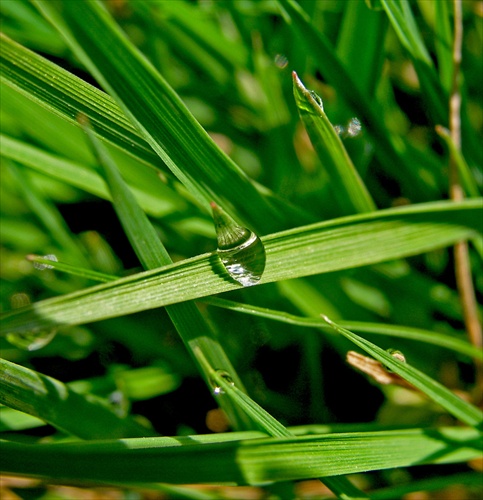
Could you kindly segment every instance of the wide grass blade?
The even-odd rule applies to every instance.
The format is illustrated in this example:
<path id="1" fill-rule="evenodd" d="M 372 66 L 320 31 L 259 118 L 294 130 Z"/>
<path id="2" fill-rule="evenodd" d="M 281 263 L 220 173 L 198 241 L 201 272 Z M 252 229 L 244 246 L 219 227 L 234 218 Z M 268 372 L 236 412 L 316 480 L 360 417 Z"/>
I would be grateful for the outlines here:
<path id="1" fill-rule="evenodd" d="M 289 226 L 294 212 L 280 204 L 276 209 L 256 188 L 247 176 L 227 155 L 223 153 L 191 114 L 180 98 L 164 79 L 126 37 L 100 3 L 96 1 L 88 1 L 79 3 L 63 2 L 61 11 L 56 3 L 42 0 L 35 0 L 35 4 L 64 37 L 76 54 L 99 82 L 118 103 L 153 149 L 203 207 L 207 208 L 212 199 L 228 211 L 236 210 L 242 219 L 263 234 Z"/>
<path id="2" fill-rule="evenodd" d="M 101 137 L 125 152 L 152 167 L 167 170 L 161 160 L 136 130 L 119 107 L 110 96 L 48 60 L 38 55 L 0 33 L 0 72 L 2 82 L 34 101 L 58 116 L 74 124 L 79 113 L 86 115 Z"/>
<path id="3" fill-rule="evenodd" d="M 122 417 L 116 414 L 105 401 L 92 395 L 82 395 L 74 391 L 58 380 L 41 374 L 35 371 L 0 358 L 0 403 L 43 420 L 60 430 L 84 439 L 103 439 L 127 437 L 140 437 L 154 435 L 153 431 L 140 425 L 130 417 Z"/>
<path id="4" fill-rule="evenodd" d="M 479 238 L 480 222 L 483 212 L 481 199 L 472 199 L 459 202 L 439 202 L 386 210 L 333 220 L 271 235 L 263 239 L 266 252 L 266 267 L 260 283 L 265 283 L 367 265 L 414 255 L 446 246 L 468 238 Z M 57 324 L 79 324 L 127 314 L 240 288 L 228 276 L 216 253 L 197 256 L 160 269 L 146 272 L 56 298 L 47 299 L 22 310 L 17 310 L 4 314 L 0 333 L 27 331 Z"/>
<path id="5" fill-rule="evenodd" d="M 241 433 L 213 436 L 198 436 L 132 439 L 94 443 L 79 443 L 29 445 L 5 441 L 1 442 L 0 468 L 6 473 L 43 476 L 60 480 L 76 480 L 123 483 L 156 482 L 182 483 L 233 482 L 237 484 L 261 484 L 273 481 L 295 480 L 435 463 L 453 463 L 464 462 L 481 456 L 481 433 L 472 428 L 437 428 L 307 436 L 297 437 L 243 440 Z"/>

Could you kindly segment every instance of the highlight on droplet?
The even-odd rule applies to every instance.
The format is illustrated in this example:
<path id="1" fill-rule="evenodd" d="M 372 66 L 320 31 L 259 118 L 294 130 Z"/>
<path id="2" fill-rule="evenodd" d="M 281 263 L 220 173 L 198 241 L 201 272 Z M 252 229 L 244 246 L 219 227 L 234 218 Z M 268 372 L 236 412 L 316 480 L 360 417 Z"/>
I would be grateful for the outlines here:
<path id="1" fill-rule="evenodd" d="M 215 202 L 211 202 L 218 244 L 217 252 L 223 265 L 231 277 L 243 286 L 251 286 L 257 284 L 261 279 L 265 266 L 266 256 L 264 246 L 259 237 L 252 231 L 239 225 L 225 212 L 215 203 Z"/>

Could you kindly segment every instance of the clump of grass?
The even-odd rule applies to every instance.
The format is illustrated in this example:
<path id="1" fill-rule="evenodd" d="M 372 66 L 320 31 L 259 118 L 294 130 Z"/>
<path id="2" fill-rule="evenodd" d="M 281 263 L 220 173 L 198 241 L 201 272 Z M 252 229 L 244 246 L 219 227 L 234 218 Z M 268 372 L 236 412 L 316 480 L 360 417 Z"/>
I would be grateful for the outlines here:
<path id="1" fill-rule="evenodd" d="M 11 0 L 0 3 L 4 20 L 0 55 L 2 78 L 2 353 L 0 386 L 2 449 L 0 469 L 9 475 L 40 477 L 45 498 L 58 493 L 52 483 L 111 486 L 142 499 L 148 489 L 172 498 L 221 498 L 227 490 L 179 486 L 209 483 L 248 487 L 256 497 L 304 498 L 304 486 L 316 478 L 319 497 L 332 493 L 341 498 L 398 498 L 414 491 L 458 490 L 473 499 L 481 479 L 474 464 L 481 455 L 481 332 L 475 295 L 481 294 L 481 153 L 479 135 L 482 104 L 473 76 L 479 69 L 476 6 L 452 2 L 259 2 L 63 2 Z M 230 222 L 218 242 L 232 241 L 236 251 L 218 254 L 212 207 Z M 244 266 L 257 276 L 242 280 Z"/>

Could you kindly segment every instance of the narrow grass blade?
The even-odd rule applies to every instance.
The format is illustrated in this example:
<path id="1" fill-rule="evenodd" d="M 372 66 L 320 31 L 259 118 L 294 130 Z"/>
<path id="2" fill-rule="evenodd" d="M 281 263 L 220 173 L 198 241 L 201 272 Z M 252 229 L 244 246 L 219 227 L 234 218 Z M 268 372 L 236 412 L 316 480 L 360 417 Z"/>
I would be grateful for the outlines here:
<path id="1" fill-rule="evenodd" d="M 332 271 L 357 267 L 405 257 L 443 247 L 468 238 L 480 239 L 480 221 L 483 216 L 482 199 L 471 199 L 460 202 L 442 202 L 423 204 L 348 217 L 333 220 L 271 235 L 262 239 L 266 250 L 266 266 L 260 284 Z M 12 311 L 3 315 L 0 333 L 26 331 L 55 324 L 79 324 L 123 315 L 215 294 L 239 288 L 229 277 L 216 253 L 202 255 L 173 264 L 63 296 L 44 300 L 24 309 Z"/>
<path id="2" fill-rule="evenodd" d="M 340 320 L 337 324 L 344 328 L 360 333 L 367 333 L 377 335 L 396 337 L 437 345 L 479 360 L 483 361 L 483 352 L 479 349 L 471 344 L 464 338 L 459 338 L 450 335 L 399 325 L 388 325 L 377 323 L 346 321 Z M 208 297 L 203 299 L 203 303 L 269 319 L 299 326 L 314 328 L 319 328 L 327 331 L 328 327 L 326 322 L 318 318 L 303 317 L 284 312 L 236 302 L 215 297 Z"/>
<path id="3" fill-rule="evenodd" d="M 444 141 L 451 155 L 455 161 L 457 166 L 461 182 L 468 197 L 476 197 L 480 196 L 477 183 L 460 149 L 456 147 L 451 137 L 450 131 L 444 127 L 440 126 L 435 127 L 436 132 Z"/>
<path id="4" fill-rule="evenodd" d="M 111 157 L 90 128 L 86 123 L 84 128 L 96 153 L 112 197 L 116 212 L 128 238 L 143 266 L 146 270 L 172 264 L 170 256 L 158 237 L 154 228 L 126 185 Z M 205 365 L 200 362 L 199 353 L 214 366 L 220 369 L 228 371 L 239 386 L 242 387 L 241 382 L 218 340 L 194 303 L 188 302 L 168 306 L 167 312 L 188 350 L 193 357 L 211 390 L 210 374 L 205 370 Z M 248 422 L 236 407 L 231 405 L 227 398 L 220 398 L 220 403 L 226 412 L 232 423 L 237 428 L 248 428 Z M 80 122 L 85 119 L 80 116 Z"/>
<path id="5" fill-rule="evenodd" d="M 75 436 L 85 439 L 103 439 L 127 437 L 138 437 L 154 435 L 153 431 L 140 425 L 129 417 L 124 418 L 117 415 L 104 401 L 91 395 L 85 396 L 79 394 L 57 380 L 11 362 L 0 359 L 0 403 L 41 419 L 57 428 Z"/>
<path id="6" fill-rule="evenodd" d="M 87 260 L 81 249 L 82 248 L 71 233 L 56 206 L 43 196 L 31 181 L 27 172 L 20 168 L 14 163 L 8 160 L 4 162 L 9 168 L 14 177 L 17 181 L 18 188 L 27 204 L 58 246 L 59 250 L 63 251 L 67 256 L 81 265 L 87 265 Z"/>
<path id="7" fill-rule="evenodd" d="M 324 111 L 322 101 L 311 92 L 307 90 L 294 71 L 293 79 L 294 94 L 299 113 L 319 158 L 322 166 L 326 170 L 330 180 L 332 193 L 337 205 L 336 210 L 340 215 L 369 212 L 375 210 L 375 205 L 363 182 L 355 168 L 340 139 Z"/>
<path id="8" fill-rule="evenodd" d="M 228 373 L 218 370 L 212 370 L 212 383 L 217 394 L 225 394 L 232 400 L 234 404 L 251 417 L 252 421 L 256 423 L 257 427 L 262 431 L 273 437 L 288 437 L 293 436 L 292 433 L 248 396 L 239 389 L 235 384 Z M 344 500 L 360 500 L 368 498 L 364 493 L 357 488 L 346 478 L 341 477 L 326 477 L 320 480 L 340 498 Z"/>
<path id="9" fill-rule="evenodd" d="M 401 138 L 394 135 L 385 127 L 383 120 L 383 112 L 374 100 L 364 93 L 339 58 L 331 44 L 324 34 L 317 31 L 311 23 L 308 16 L 298 4 L 292 0 L 279 0 L 288 24 L 302 42 L 308 54 L 312 56 L 323 76 L 332 84 L 351 107 L 357 117 L 366 127 L 367 131 L 371 136 L 376 147 L 375 152 L 381 162 L 398 180 L 407 192 L 420 199 L 428 200 L 428 186 L 423 186 L 411 169 L 407 169 L 403 158 L 406 147 Z"/>
<path id="10" fill-rule="evenodd" d="M 481 434 L 473 428 L 436 428 L 307 436 L 297 437 L 242 440 L 242 435 L 197 436 L 162 438 L 127 439 L 94 443 L 68 443 L 33 445 L 1 441 L 0 469 L 6 473 L 42 476 L 59 480 L 76 480 L 123 483 L 156 482 L 182 483 L 233 482 L 237 484 L 261 484 L 273 481 L 295 480 L 401 467 L 438 463 L 459 463 L 481 456 Z"/>
<path id="11" fill-rule="evenodd" d="M 463 400 L 437 382 L 413 367 L 409 364 L 399 361 L 389 353 L 368 341 L 343 328 L 326 318 L 324 318 L 329 325 L 336 331 L 351 341 L 359 347 L 379 361 L 385 366 L 402 377 L 448 411 L 452 415 L 468 425 L 474 426 L 479 428 L 483 427 L 483 412 L 476 407 Z"/>
<path id="12" fill-rule="evenodd" d="M 2 146 L 0 154 L 3 158 L 13 160 L 27 167 L 104 199 L 110 200 L 110 194 L 101 177 L 94 169 L 82 163 L 73 161 L 68 159 L 45 151 L 37 147 L 6 135 L 0 133 L 0 139 Z M 180 210 L 185 209 L 186 203 L 177 196 L 162 182 L 152 182 L 153 189 L 149 191 L 131 184 L 131 188 L 135 194 L 140 205 L 148 214 L 159 217 L 172 213 L 173 209 Z M 157 181 L 155 176 L 152 181 Z"/>
<path id="13" fill-rule="evenodd" d="M 34 263 L 34 267 L 38 263 L 37 269 L 41 270 L 49 268 L 91 280 L 105 283 L 118 279 L 118 277 L 87 269 L 57 261 L 53 261 L 45 256 L 31 255 L 26 256 L 26 259 Z"/>

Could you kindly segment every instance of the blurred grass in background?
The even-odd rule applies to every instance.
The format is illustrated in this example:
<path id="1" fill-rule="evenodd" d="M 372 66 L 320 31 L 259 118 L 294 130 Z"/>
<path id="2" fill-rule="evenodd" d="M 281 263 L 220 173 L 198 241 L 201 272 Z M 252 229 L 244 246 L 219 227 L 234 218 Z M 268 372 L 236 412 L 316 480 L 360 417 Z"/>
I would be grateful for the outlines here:
<path id="1" fill-rule="evenodd" d="M 468 202 L 429 204 L 448 199 L 451 139 L 437 134 L 435 126 L 449 127 L 448 102 L 452 90 L 453 1 L 321 1 L 123 1 L 90 2 L 1 0 L 1 239 L 2 377 L 0 422 L 6 472 L 45 477 L 45 482 L 8 483 L 20 496 L 36 489 L 40 499 L 76 497 L 76 490 L 58 490 L 48 481 L 87 481 L 128 487 L 116 491 L 120 498 L 145 498 L 146 490 L 158 491 L 159 498 L 222 498 L 250 493 L 256 498 L 322 498 L 330 492 L 312 478 L 321 477 L 340 498 L 362 498 L 362 493 L 327 477 L 353 473 L 351 481 L 374 498 L 403 498 L 414 490 L 477 499 L 481 437 L 474 429 L 456 428 L 456 421 L 481 428 L 480 351 L 466 340 L 464 315 L 457 291 L 451 243 L 470 238 L 469 259 L 478 298 L 483 290 L 481 252 L 483 164 L 482 37 L 482 2 L 463 2 L 463 37 L 460 91 L 462 100 L 460 178 Z M 244 289 L 230 281 L 214 254 L 216 239 L 209 203 L 213 200 L 264 239 L 268 264 L 260 286 Z M 346 360 L 347 352 L 365 348 L 358 340 L 324 324 L 321 314 L 382 348 L 402 351 L 409 368 L 394 366 L 371 343 L 366 346 L 376 369 L 389 379 L 387 386 L 355 370 Z M 167 484 L 203 482 L 252 485 L 252 489 L 182 488 Z M 154 463 L 137 437 L 161 435 L 146 446 L 162 453 Z M 33 255 L 55 255 L 54 269 L 25 259 Z M 224 369 L 236 383 L 221 390 L 215 370 Z M 282 465 L 275 463 L 269 436 L 278 436 Z M 77 121 L 81 113 L 97 135 L 89 140 Z M 125 438 L 125 450 L 97 440 Z M 168 454 L 176 442 L 184 454 Z M 323 440 L 308 448 L 312 434 Z M 223 395 L 213 397 L 212 380 Z M 267 438 L 252 446 L 251 438 Z"/>

